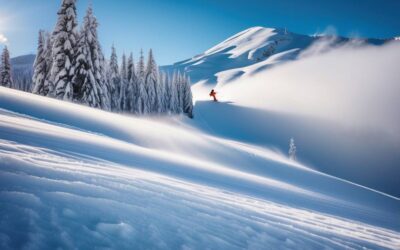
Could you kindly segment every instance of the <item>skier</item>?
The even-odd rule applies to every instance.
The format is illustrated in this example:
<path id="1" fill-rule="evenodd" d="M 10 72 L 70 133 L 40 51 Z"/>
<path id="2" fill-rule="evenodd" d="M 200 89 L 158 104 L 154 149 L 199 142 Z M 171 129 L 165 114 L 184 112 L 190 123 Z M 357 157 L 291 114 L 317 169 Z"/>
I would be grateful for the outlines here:
<path id="1" fill-rule="evenodd" d="M 218 102 L 217 98 L 216 97 L 217 92 L 214 91 L 214 89 L 212 89 L 209 95 L 212 97 L 213 97 L 214 101 L 214 102 Z"/>

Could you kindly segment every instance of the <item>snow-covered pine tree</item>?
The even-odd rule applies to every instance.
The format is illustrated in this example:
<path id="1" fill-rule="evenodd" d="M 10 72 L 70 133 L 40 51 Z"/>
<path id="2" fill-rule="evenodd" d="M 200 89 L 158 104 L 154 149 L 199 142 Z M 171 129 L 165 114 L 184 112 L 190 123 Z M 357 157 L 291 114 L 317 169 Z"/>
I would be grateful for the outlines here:
<path id="1" fill-rule="evenodd" d="M 159 84 L 161 91 L 162 94 L 160 100 L 160 113 L 165 114 L 169 113 L 168 110 L 168 106 L 169 96 L 168 98 L 169 93 L 167 91 L 167 75 L 165 72 L 161 71 L 159 74 Z"/>
<path id="2" fill-rule="evenodd" d="M 159 111 L 159 100 L 158 91 L 159 93 L 158 86 L 158 69 L 155 61 L 153 55 L 151 48 L 148 55 L 148 60 L 146 68 L 146 71 L 145 84 L 151 113 L 158 113 Z"/>
<path id="3" fill-rule="evenodd" d="M 296 159 L 296 155 L 297 149 L 295 145 L 294 138 L 291 138 L 290 140 L 289 149 L 288 154 L 289 152 L 289 159 L 295 161 Z"/>
<path id="4" fill-rule="evenodd" d="M 167 114 L 170 114 L 171 112 L 170 106 L 171 98 L 171 88 L 169 78 L 169 76 L 167 72 L 160 72 L 162 73 L 160 76 L 162 83 L 163 83 L 162 86 L 164 90 L 163 105 L 163 112 Z"/>
<path id="5" fill-rule="evenodd" d="M 128 73 L 126 57 L 125 53 L 123 53 L 122 58 L 122 63 L 120 69 L 121 84 L 120 97 L 120 110 L 123 111 L 128 111 L 124 109 L 127 105 L 127 100 L 125 95 L 128 87 Z"/>
<path id="6" fill-rule="evenodd" d="M 128 111 L 128 112 L 137 113 L 136 106 L 135 107 L 136 99 L 136 94 L 137 90 L 136 77 L 135 67 L 133 58 L 133 54 L 131 53 L 128 59 L 127 66 L 127 72 L 128 84 L 125 92 L 126 102 L 126 106 L 123 108 Z"/>
<path id="7" fill-rule="evenodd" d="M 95 80 L 97 88 L 97 94 L 98 92 L 100 102 L 98 106 L 103 109 L 110 110 L 110 100 L 108 91 L 107 86 L 105 60 L 99 40 L 98 35 L 97 29 L 98 27 L 98 23 L 96 17 L 94 16 L 92 6 L 89 6 L 87 15 L 91 21 L 89 26 L 91 32 L 90 32 L 92 39 L 88 41 L 90 41 L 90 46 L 91 56 L 93 68 L 93 73 Z"/>
<path id="8" fill-rule="evenodd" d="M 109 102 L 109 111 L 111 111 L 112 101 L 112 91 L 110 80 L 110 66 L 109 59 L 105 59 L 104 57 L 103 65 L 105 72 L 105 77 L 104 79 L 105 87 Z"/>
<path id="9" fill-rule="evenodd" d="M 9 50 L 8 50 L 7 46 L 5 46 L 2 53 L 1 57 L 0 76 L 0 86 L 9 87 L 9 88 L 13 88 L 13 83 L 11 73 L 11 67 Z"/>
<path id="10" fill-rule="evenodd" d="M 184 77 L 180 71 L 178 71 L 176 79 L 177 94 L 178 100 L 178 108 L 177 113 L 183 113 L 183 108 L 184 90 Z"/>
<path id="11" fill-rule="evenodd" d="M 146 75 L 144 61 L 143 51 L 141 50 L 140 56 L 137 67 L 137 76 L 136 80 L 137 86 L 136 109 L 138 110 L 138 114 L 146 114 L 150 113 L 151 109 L 149 104 L 150 104 L 147 93 L 145 85 L 145 79 Z"/>
<path id="12" fill-rule="evenodd" d="M 179 101 L 179 88 L 178 73 L 175 71 L 173 74 L 172 80 L 170 81 L 171 93 L 170 105 L 170 109 L 172 113 L 177 114 L 181 112 Z"/>
<path id="13" fill-rule="evenodd" d="M 46 64 L 46 76 L 44 84 L 44 95 L 49 96 L 54 96 L 55 94 L 55 87 L 52 81 L 51 80 L 51 71 L 53 63 L 53 58 L 52 54 L 53 42 L 52 35 L 51 37 L 50 33 L 46 32 L 45 37 L 46 42 L 45 45 L 45 53 L 44 53 Z"/>
<path id="14" fill-rule="evenodd" d="M 182 80 L 182 84 L 181 84 L 183 96 L 182 103 L 182 107 L 183 113 L 187 114 L 189 118 L 193 118 L 193 104 L 191 88 L 190 79 L 184 73 Z"/>
<path id="15" fill-rule="evenodd" d="M 74 71 L 73 64 L 75 60 L 75 51 L 77 39 L 77 35 L 76 4 L 76 0 L 62 0 L 62 4 L 58 13 L 58 20 L 55 28 L 53 32 L 53 42 L 54 42 L 52 51 L 53 61 L 51 72 L 51 79 L 55 87 L 55 94 L 56 98 L 67 100 L 72 100 L 73 94 L 72 79 L 74 75 Z"/>
<path id="16" fill-rule="evenodd" d="M 96 18 L 94 17 L 91 5 L 87 10 L 82 28 L 79 35 L 75 59 L 75 74 L 73 79 L 74 97 L 76 100 L 90 107 L 102 108 L 103 106 L 102 102 L 103 90 L 100 68 L 99 44 L 97 34 L 97 28 L 98 24 Z"/>
<path id="17" fill-rule="evenodd" d="M 45 84 L 47 76 L 48 71 L 47 73 L 46 54 L 46 36 L 44 31 L 40 29 L 39 34 L 38 43 L 36 56 L 35 61 L 33 66 L 34 72 L 32 79 L 33 87 L 32 93 L 36 94 L 41 95 L 47 95 L 45 88 Z"/>
<path id="18" fill-rule="evenodd" d="M 93 66 L 92 66 L 88 37 L 89 30 L 88 25 L 88 19 L 85 15 L 84 23 L 78 36 L 76 52 L 75 56 L 74 65 L 73 65 L 75 73 L 72 79 L 73 93 L 73 98 L 81 103 L 83 94 L 83 85 L 85 84 L 86 91 L 90 92 L 95 84 L 93 74 Z M 91 99 L 90 102 L 94 102 Z"/>
<path id="19" fill-rule="evenodd" d="M 110 96 L 111 110 L 114 111 L 119 111 L 120 105 L 120 100 L 121 82 L 121 78 L 119 72 L 118 60 L 115 48 L 116 47 L 112 46 L 112 53 L 110 59 L 109 66 L 108 79 L 110 87 Z"/>
<path id="20" fill-rule="evenodd" d="M 101 93 L 101 108 L 105 110 L 111 110 L 111 99 L 109 89 L 109 85 L 107 77 L 107 63 L 104 57 L 104 55 L 101 49 L 100 42 L 98 45 L 99 51 L 98 49 L 99 52 L 98 57 L 99 55 L 98 61 L 99 67 L 99 71 L 96 75 L 96 77 L 98 77 L 100 82 L 100 86 L 102 90 Z"/>
<path id="21" fill-rule="evenodd" d="M 155 112 L 158 113 L 164 113 L 165 111 L 163 107 L 163 106 L 165 91 L 164 85 L 162 81 L 161 81 L 159 69 L 160 68 L 156 67 L 156 78 L 155 87 L 156 99 Z"/>
<path id="22" fill-rule="evenodd" d="M 130 80 L 136 77 L 136 72 L 134 63 L 133 54 L 134 53 L 130 53 L 127 63 L 127 76 L 128 80 Z"/>

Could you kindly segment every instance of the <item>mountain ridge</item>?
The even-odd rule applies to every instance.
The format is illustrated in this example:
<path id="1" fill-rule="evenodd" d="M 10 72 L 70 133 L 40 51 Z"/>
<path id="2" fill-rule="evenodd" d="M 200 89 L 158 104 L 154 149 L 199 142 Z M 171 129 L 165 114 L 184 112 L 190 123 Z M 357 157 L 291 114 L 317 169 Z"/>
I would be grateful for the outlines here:
<path id="1" fill-rule="evenodd" d="M 317 36 L 313 36 L 294 33 L 282 28 L 268 28 L 260 26 L 256 26 L 247 29 L 235 34 L 200 54 L 188 59 L 180 61 L 171 65 L 162 66 L 161 68 L 169 72 L 178 71 L 185 71 L 191 78 L 193 83 L 202 82 L 210 84 L 214 84 L 217 82 L 215 74 L 227 70 L 249 66 L 269 58 L 280 53 L 285 53 L 285 61 L 297 59 L 300 53 L 319 41 L 330 40 L 332 46 L 336 46 L 351 41 L 375 45 L 380 45 L 395 39 L 355 39 L 338 36 L 323 35 Z"/>

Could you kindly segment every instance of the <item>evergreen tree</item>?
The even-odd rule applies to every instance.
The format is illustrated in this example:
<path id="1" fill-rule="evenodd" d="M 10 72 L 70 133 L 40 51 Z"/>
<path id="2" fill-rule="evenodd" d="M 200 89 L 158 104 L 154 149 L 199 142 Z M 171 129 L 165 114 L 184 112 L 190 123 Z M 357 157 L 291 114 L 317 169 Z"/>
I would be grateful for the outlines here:
<path id="1" fill-rule="evenodd" d="M 176 79 L 176 86 L 177 90 L 178 106 L 177 113 L 183 113 L 183 109 L 184 103 L 183 104 L 184 98 L 184 78 L 182 74 L 178 71 Z"/>
<path id="2" fill-rule="evenodd" d="M 107 64 L 98 39 L 96 39 L 97 41 L 97 55 L 94 54 L 94 61 L 95 61 L 94 65 L 98 65 L 95 76 L 99 84 L 102 91 L 101 92 L 100 100 L 101 102 L 101 108 L 105 110 L 111 110 L 111 96 L 110 87 L 107 76 Z"/>
<path id="3" fill-rule="evenodd" d="M 96 75 L 100 80 L 100 85 L 102 89 L 101 94 L 101 108 L 105 110 L 111 110 L 111 95 L 109 91 L 109 85 L 107 77 L 107 64 L 100 46 L 99 47 L 99 71 Z"/>
<path id="4" fill-rule="evenodd" d="M 0 76 L 0 86 L 8 87 L 11 88 L 13 87 L 13 83 L 11 73 L 11 67 L 9 50 L 8 50 L 7 46 L 5 46 L 2 53 L 1 57 Z"/>
<path id="5" fill-rule="evenodd" d="M 44 53 L 46 64 L 46 74 L 47 72 L 45 79 L 43 93 L 46 96 L 54 96 L 55 94 L 55 88 L 53 83 L 51 80 L 51 73 L 53 62 L 52 50 L 53 46 L 53 40 L 51 35 L 47 32 L 46 33 L 45 38 L 46 36 L 45 49 Z"/>
<path id="6" fill-rule="evenodd" d="M 133 55 L 134 54 L 130 53 L 127 63 L 127 76 L 128 80 L 130 80 L 136 76 L 135 68 L 134 63 Z"/>
<path id="7" fill-rule="evenodd" d="M 122 58 L 122 62 L 120 70 L 121 83 L 120 98 L 120 110 L 122 111 L 126 111 L 125 108 L 127 106 L 126 91 L 128 87 L 128 71 L 127 66 L 126 57 L 125 53 L 123 53 Z"/>
<path id="8" fill-rule="evenodd" d="M 165 74 L 164 89 L 165 87 L 164 98 L 165 111 L 169 114 L 174 113 L 174 107 L 173 103 L 175 99 L 175 91 L 173 91 L 172 79 L 171 78 L 169 74 Z"/>
<path id="9" fill-rule="evenodd" d="M 93 72 L 93 67 L 90 57 L 91 59 L 89 44 L 89 37 L 88 19 L 86 15 L 83 22 L 85 22 L 78 36 L 77 46 L 74 64 L 74 69 L 75 73 L 72 80 L 73 91 L 74 99 L 81 101 L 83 94 L 83 89 L 85 84 L 86 91 L 90 91 L 89 88 L 93 90 L 93 85 L 95 85 L 94 81 Z"/>
<path id="10" fill-rule="evenodd" d="M 177 114 L 181 112 L 180 108 L 179 97 L 179 87 L 178 74 L 179 73 L 175 72 L 173 74 L 172 80 L 170 83 L 171 92 L 170 109 L 172 113 Z"/>
<path id="11" fill-rule="evenodd" d="M 159 111 L 159 106 L 160 102 L 159 98 L 158 81 L 158 71 L 156 63 L 153 56 L 152 50 L 150 49 L 148 57 L 148 60 L 146 68 L 146 73 L 145 84 L 148 97 L 149 107 L 149 111 L 152 113 L 158 113 Z"/>
<path id="12" fill-rule="evenodd" d="M 47 73 L 46 50 L 46 40 L 45 33 L 42 29 L 39 32 L 38 44 L 36 56 L 35 61 L 33 66 L 34 72 L 32 79 L 33 85 L 33 91 L 32 91 L 34 94 L 45 95 L 47 94 L 45 88 L 45 84 L 47 76 L 48 71 Z"/>
<path id="13" fill-rule="evenodd" d="M 74 64 L 75 74 L 73 79 L 74 97 L 76 100 L 91 107 L 103 108 L 102 99 L 103 96 L 102 75 L 100 71 L 100 58 L 99 53 L 101 53 L 99 46 L 97 34 L 97 28 L 98 24 L 96 19 L 93 14 L 92 9 L 90 5 L 84 18 L 84 23 L 80 32 L 77 47 L 75 65 Z"/>
<path id="14" fill-rule="evenodd" d="M 182 79 L 182 86 L 181 84 L 183 96 L 182 103 L 183 106 L 182 107 L 183 113 L 187 114 L 189 118 L 193 118 L 193 104 L 191 88 L 190 79 L 184 75 Z"/>
<path id="15" fill-rule="evenodd" d="M 123 108 L 129 112 L 135 113 L 137 112 L 135 104 L 136 102 L 137 85 L 136 84 L 136 75 L 133 57 L 132 53 L 131 53 L 128 59 L 127 66 L 127 80 L 128 84 L 125 92 L 126 102 L 125 101 L 126 106 Z"/>
<path id="16" fill-rule="evenodd" d="M 120 105 L 120 100 L 121 82 L 121 78 L 119 72 L 118 60 L 116 52 L 114 45 L 112 48 L 112 52 L 110 60 L 109 65 L 108 79 L 110 87 L 110 96 L 111 110 L 114 111 L 119 111 Z"/>
<path id="17" fill-rule="evenodd" d="M 105 60 L 100 43 L 98 37 L 98 31 L 97 33 L 98 24 L 97 20 L 93 13 L 91 5 L 88 10 L 88 16 L 91 21 L 90 30 L 91 37 L 92 37 L 90 45 L 92 60 L 94 77 L 97 84 L 97 94 L 98 92 L 100 102 L 98 106 L 103 109 L 110 110 L 110 101 L 107 86 Z"/>
<path id="18" fill-rule="evenodd" d="M 146 114 L 150 113 L 151 109 L 150 107 L 150 103 L 148 99 L 148 96 L 145 85 L 145 77 L 146 75 L 144 62 L 143 51 L 141 50 L 140 58 L 139 59 L 137 69 L 137 88 L 136 107 L 137 111 L 138 109 L 138 114 Z"/>
<path id="19" fill-rule="evenodd" d="M 159 84 L 161 91 L 162 94 L 160 100 L 160 113 L 165 114 L 169 113 L 168 112 L 168 106 L 169 96 L 168 98 L 169 93 L 167 91 L 167 75 L 166 73 L 161 71 L 159 74 Z"/>
<path id="20" fill-rule="evenodd" d="M 58 13 L 58 19 L 53 35 L 54 42 L 53 47 L 53 62 L 51 72 L 51 79 L 55 87 L 55 96 L 60 99 L 68 100 L 72 100 L 73 96 L 72 78 L 74 77 L 74 69 L 73 64 L 75 60 L 75 51 L 77 39 L 77 34 L 76 30 L 77 26 L 76 13 L 76 0 L 63 0 L 61 7 Z"/>

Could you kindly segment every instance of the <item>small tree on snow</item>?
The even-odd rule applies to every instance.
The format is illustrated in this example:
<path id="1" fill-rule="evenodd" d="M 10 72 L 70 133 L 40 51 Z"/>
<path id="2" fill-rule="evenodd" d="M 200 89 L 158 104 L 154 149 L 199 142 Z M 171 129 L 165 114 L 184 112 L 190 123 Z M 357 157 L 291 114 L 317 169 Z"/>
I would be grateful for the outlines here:
<path id="1" fill-rule="evenodd" d="M 288 154 L 289 152 L 289 159 L 295 161 L 296 159 L 296 153 L 297 149 L 295 145 L 294 139 L 292 137 L 290 140 L 289 149 Z"/>

